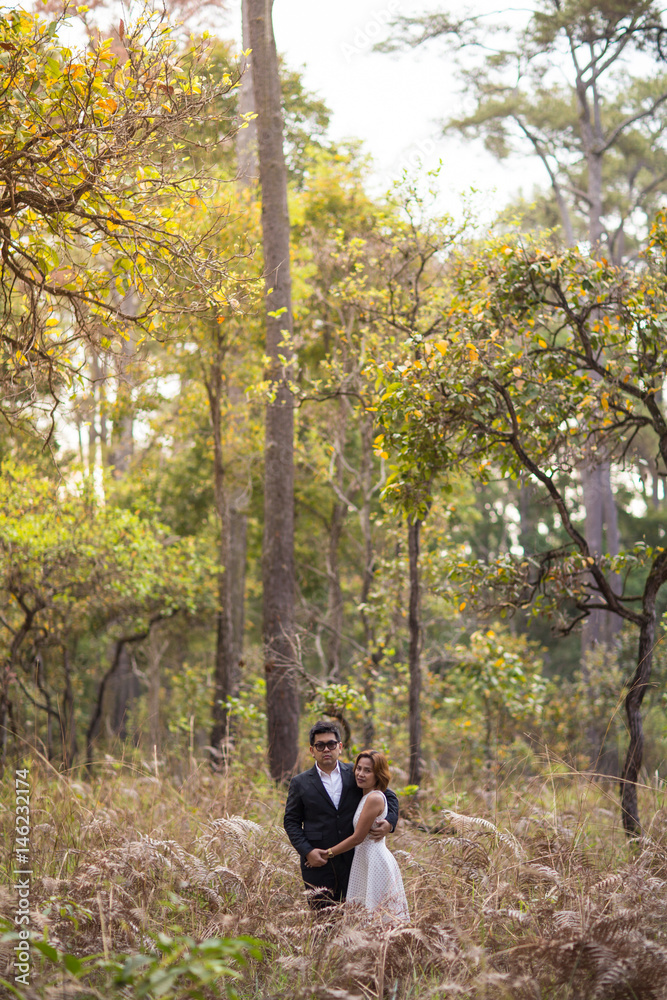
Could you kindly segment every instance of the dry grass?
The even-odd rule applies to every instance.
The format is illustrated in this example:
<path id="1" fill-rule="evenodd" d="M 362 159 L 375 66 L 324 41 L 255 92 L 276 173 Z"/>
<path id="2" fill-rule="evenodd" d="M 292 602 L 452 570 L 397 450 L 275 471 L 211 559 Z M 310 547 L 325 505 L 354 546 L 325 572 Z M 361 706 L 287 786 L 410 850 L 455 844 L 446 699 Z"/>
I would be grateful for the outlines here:
<path id="1" fill-rule="evenodd" d="M 250 963 L 237 990 L 242 1000 L 309 998 L 332 1000 L 368 997 L 421 998 L 632 1000 L 667 997 L 667 814 L 658 791 L 644 790 L 642 808 L 650 822 L 645 840 L 629 849 L 619 827 L 615 791 L 574 776 L 553 775 L 478 793 L 462 790 L 467 808 L 456 807 L 456 790 L 433 788 L 405 805 L 402 822 L 390 842 L 402 868 L 413 920 L 409 927 L 389 927 L 346 907 L 314 916 L 307 908 L 296 861 L 280 825 L 283 797 L 261 773 L 250 778 L 241 765 L 218 778 L 201 765 L 179 782 L 109 763 L 92 781 L 73 781 L 41 767 L 33 767 L 32 818 L 33 920 L 59 949 L 74 954 L 151 951 L 156 932 L 185 933 L 199 939 L 250 934 L 272 945 L 266 961 Z M 13 802 L 7 793 L 1 814 L 3 883 L 10 882 Z M 66 995 L 45 966 L 33 977 L 33 995 L 47 998 Z M 0 913 L 11 919 L 16 901 L 6 888 L 0 895 Z M 0 975 L 10 979 L 9 965 L 10 945 L 0 957 Z"/>

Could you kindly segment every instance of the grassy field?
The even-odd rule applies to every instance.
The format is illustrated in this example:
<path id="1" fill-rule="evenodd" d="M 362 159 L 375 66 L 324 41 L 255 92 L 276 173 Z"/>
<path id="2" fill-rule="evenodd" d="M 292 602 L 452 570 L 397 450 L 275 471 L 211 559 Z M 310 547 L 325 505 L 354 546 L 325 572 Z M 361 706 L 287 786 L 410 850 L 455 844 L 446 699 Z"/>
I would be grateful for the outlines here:
<path id="1" fill-rule="evenodd" d="M 108 759 L 90 779 L 59 776 L 43 762 L 31 765 L 31 920 L 57 951 L 44 955 L 33 946 L 31 982 L 13 994 L 13 939 L 4 940 L 0 957 L 0 995 L 34 997 L 187 997 L 199 982 L 201 997 L 213 997 L 231 979 L 216 975 L 222 947 L 205 942 L 248 935 L 265 943 L 261 957 L 224 961 L 239 977 L 233 986 L 241 1000 L 401 998 L 560 998 L 612 1000 L 667 997 L 667 812 L 662 788 L 643 788 L 640 803 L 647 834 L 643 841 L 628 847 L 621 829 L 616 788 L 549 766 L 541 776 L 516 776 L 497 787 L 456 787 L 447 777 L 434 777 L 417 798 L 402 799 L 402 819 L 390 842 L 402 869 L 412 917 L 409 927 L 390 927 L 346 907 L 314 915 L 306 905 L 296 859 L 282 829 L 283 795 L 264 774 L 237 764 L 220 776 L 192 759 L 176 778 L 166 767 L 132 766 Z M 14 779 L 6 773 L 0 818 L 2 881 L 0 913 L 11 923 L 17 905 L 13 882 Z M 145 953 L 153 964 L 135 968 L 124 956 Z M 76 960 L 95 955 L 88 972 Z"/>

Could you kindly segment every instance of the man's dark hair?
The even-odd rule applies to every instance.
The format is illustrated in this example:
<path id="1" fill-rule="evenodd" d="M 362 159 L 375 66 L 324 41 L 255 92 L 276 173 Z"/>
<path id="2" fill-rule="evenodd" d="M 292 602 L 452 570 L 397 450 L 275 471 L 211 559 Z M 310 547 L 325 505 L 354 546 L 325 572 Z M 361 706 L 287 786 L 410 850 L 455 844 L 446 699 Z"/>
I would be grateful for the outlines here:
<path id="1" fill-rule="evenodd" d="M 339 728 L 336 723 L 320 720 L 310 729 L 309 738 L 310 747 L 314 745 L 316 737 L 321 734 L 330 733 L 335 734 L 338 742 L 341 742 L 341 736 Z"/>

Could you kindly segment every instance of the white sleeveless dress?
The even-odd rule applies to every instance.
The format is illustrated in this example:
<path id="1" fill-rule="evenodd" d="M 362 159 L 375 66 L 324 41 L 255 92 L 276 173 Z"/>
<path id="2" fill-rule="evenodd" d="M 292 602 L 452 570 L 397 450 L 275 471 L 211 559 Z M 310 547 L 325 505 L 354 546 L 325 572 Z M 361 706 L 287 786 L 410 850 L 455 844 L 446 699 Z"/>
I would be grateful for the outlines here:
<path id="1" fill-rule="evenodd" d="M 378 910 L 383 915 L 404 920 L 409 920 L 407 901 L 397 861 L 387 847 L 384 838 L 379 841 L 374 841 L 368 836 L 355 849 L 346 898 L 348 902 L 361 903 L 370 911 Z M 353 825 L 355 830 L 365 802 L 365 795 L 359 803 L 353 819 Z M 387 815 L 387 801 L 383 794 L 384 808 L 378 819 L 385 819 Z"/>

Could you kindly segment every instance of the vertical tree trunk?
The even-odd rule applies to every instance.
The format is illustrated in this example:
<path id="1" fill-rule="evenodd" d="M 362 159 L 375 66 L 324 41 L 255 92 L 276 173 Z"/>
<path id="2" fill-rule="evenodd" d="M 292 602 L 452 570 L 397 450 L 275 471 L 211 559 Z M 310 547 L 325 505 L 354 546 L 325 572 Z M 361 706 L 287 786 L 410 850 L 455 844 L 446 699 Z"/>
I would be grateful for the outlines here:
<path id="1" fill-rule="evenodd" d="M 108 722 L 113 732 L 119 739 L 124 741 L 127 737 L 127 720 L 130 707 L 132 702 L 139 694 L 139 687 L 137 678 L 132 669 L 132 660 L 128 646 L 123 646 L 119 659 L 117 669 L 110 685 L 111 704 L 108 718 Z"/>
<path id="2" fill-rule="evenodd" d="M 339 549 L 345 520 L 347 513 L 347 505 L 344 499 L 344 455 L 347 426 L 348 404 L 346 398 L 340 397 L 338 419 L 334 432 L 331 478 L 335 485 L 334 497 L 329 532 L 326 562 L 328 582 L 327 611 L 327 620 L 329 627 L 329 639 L 327 645 L 327 672 L 330 679 L 336 682 L 340 676 L 340 655 L 343 625 L 343 598 L 340 578 Z"/>
<path id="3" fill-rule="evenodd" d="M 585 532 L 586 541 L 592 554 L 598 555 L 602 552 L 603 538 L 603 511 L 601 469 L 600 465 L 587 465 L 581 469 L 584 505 L 586 513 Z M 587 669 L 585 659 L 588 654 L 600 641 L 603 628 L 603 619 L 606 612 L 593 610 L 584 623 L 582 630 L 582 659 L 584 663 L 584 673 Z"/>
<path id="4" fill-rule="evenodd" d="M 218 602 L 214 680 L 213 724 L 209 743 L 216 752 L 223 753 L 230 735 L 227 705 L 227 699 L 234 694 L 235 668 L 233 657 L 230 570 L 231 539 L 230 534 L 230 513 L 222 441 L 223 366 L 226 346 L 217 319 L 212 317 L 213 358 L 204 375 L 209 403 L 209 409 L 214 445 L 214 490 L 219 533 L 218 587 Z"/>
<path id="5" fill-rule="evenodd" d="M 293 462 L 294 404 L 289 382 L 291 358 L 292 313 L 290 263 L 290 228 L 287 199 L 287 175 L 283 147 L 283 126 L 278 61 L 271 17 L 272 0 L 247 0 L 252 56 L 254 97 L 258 116 L 257 122 L 266 299 L 266 349 L 272 398 L 266 408 L 265 435 L 265 473 L 263 571 L 263 629 L 267 691 L 267 714 L 270 771 L 274 779 L 283 780 L 293 771 L 297 761 L 299 708 L 294 623 L 294 509 Z"/>
<path id="6" fill-rule="evenodd" d="M 73 766 L 77 751 L 77 747 L 73 692 L 71 682 L 71 672 L 68 649 L 63 647 L 63 666 L 65 681 L 63 703 L 63 711 L 61 715 L 61 739 L 63 767 L 66 772 Z"/>
<path id="7" fill-rule="evenodd" d="M 367 609 L 367 605 L 373 580 L 374 568 L 374 557 L 371 518 L 373 451 L 372 441 L 373 435 L 373 426 L 371 414 L 363 413 L 361 419 L 361 457 L 360 480 L 362 497 L 360 509 L 360 522 L 363 541 L 364 562 L 360 603 L 360 612 L 364 633 L 364 647 L 366 651 L 366 662 L 364 674 L 364 692 L 367 702 L 363 723 L 363 740 L 365 748 L 372 748 L 375 738 L 374 703 L 374 694 L 377 671 L 382 658 L 382 651 L 375 648 L 374 630 Z"/>
<path id="8" fill-rule="evenodd" d="M 231 591 L 230 602 L 232 644 L 232 664 L 233 672 L 232 695 L 238 694 L 243 658 L 244 631 L 245 625 L 245 592 L 247 541 L 247 514 L 231 503 L 230 508 L 230 541 L 228 574 Z"/>
<path id="9" fill-rule="evenodd" d="M 419 554 L 421 521 L 417 519 L 408 526 L 409 576 L 410 584 L 409 617 L 409 784 L 420 785 L 422 774 L 421 746 L 422 740 L 421 709 L 420 703 L 422 680 L 420 656 L 422 642 L 419 564 Z"/>
<path id="10" fill-rule="evenodd" d="M 660 505 L 660 500 L 659 489 L 660 481 L 657 463 L 653 462 L 651 469 L 652 485 L 651 502 L 654 509 L 658 509 Z"/>
<path id="11" fill-rule="evenodd" d="M 650 678 L 655 637 L 655 610 L 640 630 L 637 667 L 628 693 L 625 700 L 625 707 L 630 737 L 620 785 L 623 827 L 627 835 L 633 837 L 642 834 L 638 808 L 637 782 L 643 758 L 644 740 L 641 707 Z"/>
<path id="12" fill-rule="evenodd" d="M 160 668 L 163 657 L 168 647 L 168 640 L 160 641 L 157 631 L 152 632 L 146 645 L 146 652 L 148 663 L 148 690 L 147 694 L 149 739 L 151 749 L 155 748 L 156 754 L 160 749 Z"/>
<path id="13" fill-rule="evenodd" d="M 257 141 L 257 119 L 253 119 L 246 127 L 239 130 L 236 137 L 238 180 L 243 187 L 247 186 L 258 177 L 259 171 Z M 239 93 L 239 114 L 245 114 L 256 112 L 254 93 L 252 59 L 252 54 L 245 62 Z M 249 16 L 249 0 L 242 0 L 242 26 L 243 46 L 244 52 L 251 48 Z"/>
<path id="14" fill-rule="evenodd" d="M 654 562 L 645 584 L 642 599 L 642 610 L 643 620 L 640 631 L 636 669 L 627 694 L 625 704 L 630 736 L 620 787 L 623 824 L 626 834 L 631 837 L 640 836 L 641 830 L 638 808 L 637 783 L 643 758 L 644 739 L 641 706 L 650 681 L 656 629 L 656 600 L 661 587 L 667 580 L 667 551 L 662 551 Z"/>

